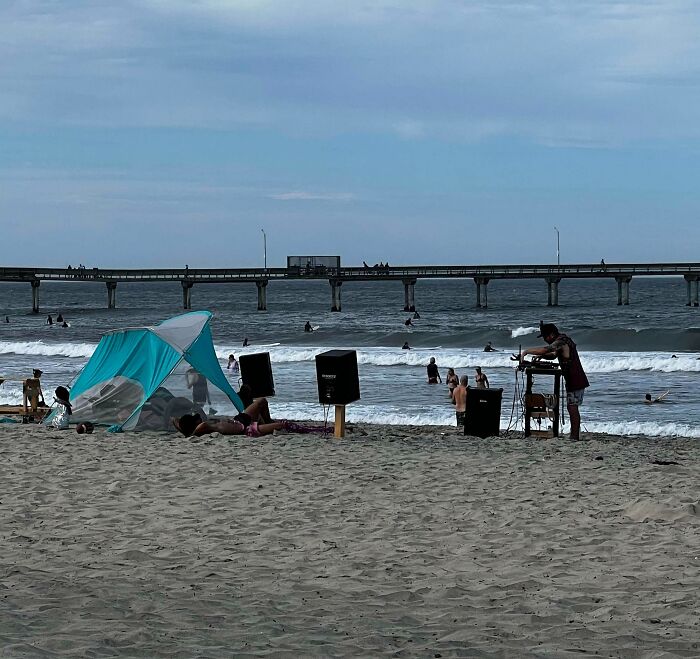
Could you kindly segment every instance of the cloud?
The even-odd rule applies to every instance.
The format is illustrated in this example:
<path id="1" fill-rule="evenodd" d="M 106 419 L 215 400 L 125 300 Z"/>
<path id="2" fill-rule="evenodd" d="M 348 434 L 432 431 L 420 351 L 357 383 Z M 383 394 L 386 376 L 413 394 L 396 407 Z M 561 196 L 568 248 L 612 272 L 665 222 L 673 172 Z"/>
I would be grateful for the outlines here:
<path id="1" fill-rule="evenodd" d="M 289 192 L 268 195 L 272 199 L 286 201 L 331 201 L 346 202 L 354 200 L 357 197 L 351 193 L 342 192 L 332 193 L 316 193 L 305 191 L 293 191 Z"/>
<path id="2" fill-rule="evenodd" d="M 358 133 L 397 135 L 412 139 L 468 140 L 507 136 L 548 144 L 576 142 L 618 144 L 625 141 L 700 138 L 700 127 L 691 111 L 700 101 L 700 44 L 700 7 L 690 0 L 669 2 L 597 0 L 462 1 L 450 0 L 380 0 L 376 2 L 329 3 L 325 0 L 198 0 L 127 0 L 117 3 L 100 0 L 64 0 L 60 3 L 29 0 L 0 6 L 0 74 L 3 78 L 0 120 L 21 124 L 85 126 L 131 126 L 235 129 L 253 127 L 304 135 Z"/>

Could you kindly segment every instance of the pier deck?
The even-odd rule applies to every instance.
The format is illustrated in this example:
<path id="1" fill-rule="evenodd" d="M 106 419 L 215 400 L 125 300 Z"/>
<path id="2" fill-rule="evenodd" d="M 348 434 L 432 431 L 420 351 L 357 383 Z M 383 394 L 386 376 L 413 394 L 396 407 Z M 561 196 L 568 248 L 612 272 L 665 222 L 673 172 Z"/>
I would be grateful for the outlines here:
<path id="1" fill-rule="evenodd" d="M 474 279 L 476 287 L 476 307 L 487 307 L 487 284 L 494 279 L 543 279 L 547 287 L 547 306 L 558 306 L 558 284 L 563 279 L 615 279 L 618 285 L 618 304 L 629 304 L 629 284 L 634 276 L 683 276 L 687 283 L 687 306 L 698 306 L 698 281 L 700 277 L 700 263 L 606 263 L 599 264 L 532 265 L 520 264 L 498 265 L 451 265 L 343 267 L 234 268 L 122 269 L 84 268 L 0 267 L 0 282 L 28 282 L 32 288 L 32 311 L 39 313 L 39 288 L 42 281 L 101 282 L 107 285 L 108 308 L 116 308 L 116 285 L 121 282 L 181 282 L 183 294 L 183 308 L 191 309 L 191 291 L 195 283 L 255 283 L 258 290 L 258 310 L 266 310 L 266 291 L 269 281 L 290 280 L 327 279 L 331 287 L 331 310 L 341 311 L 340 291 L 343 282 L 402 281 L 405 291 L 404 310 L 415 311 L 414 294 L 415 285 L 419 279 L 442 278 Z"/>

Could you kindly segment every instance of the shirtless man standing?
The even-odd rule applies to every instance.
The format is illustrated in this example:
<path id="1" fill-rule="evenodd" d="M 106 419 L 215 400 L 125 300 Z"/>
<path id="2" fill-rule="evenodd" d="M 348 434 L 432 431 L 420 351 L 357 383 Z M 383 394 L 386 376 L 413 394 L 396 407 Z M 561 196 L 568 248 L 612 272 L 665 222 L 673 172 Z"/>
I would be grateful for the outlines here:
<path id="1" fill-rule="evenodd" d="M 457 427 L 464 427 L 465 423 L 466 413 L 467 387 L 468 383 L 468 376 L 465 375 L 460 377 L 460 384 L 453 390 L 452 395 L 453 402 L 455 405 Z"/>

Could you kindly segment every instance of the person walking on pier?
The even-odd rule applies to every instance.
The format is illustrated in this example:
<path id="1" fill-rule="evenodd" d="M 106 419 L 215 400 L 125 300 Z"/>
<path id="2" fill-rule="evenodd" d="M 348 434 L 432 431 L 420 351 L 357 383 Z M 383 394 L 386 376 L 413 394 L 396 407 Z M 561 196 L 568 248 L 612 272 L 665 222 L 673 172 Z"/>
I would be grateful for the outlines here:
<path id="1" fill-rule="evenodd" d="M 571 424 L 570 438 L 577 441 L 580 437 L 580 426 L 581 422 L 579 406 L 583 403 L 585 389 L 591 385 L 581 364 L 576 345 L 572 339 L 565 334 L 560 333 L 556 325 L 549 323 L 541 324 L 539 337 L 543 338 L 548 347 L 528 348 L 519 355 L 520 362 L 526 355 L 532 355 L 536 361 L 540 359 L 558 360 L 566 384 L 567 406 Z"/>

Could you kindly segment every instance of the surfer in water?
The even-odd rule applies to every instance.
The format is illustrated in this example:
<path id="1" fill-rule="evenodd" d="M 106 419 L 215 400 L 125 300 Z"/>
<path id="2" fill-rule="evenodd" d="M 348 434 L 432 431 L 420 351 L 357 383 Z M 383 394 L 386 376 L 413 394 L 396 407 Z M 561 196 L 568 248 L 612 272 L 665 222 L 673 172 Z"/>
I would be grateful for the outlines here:
<path id="1" fill-rule="evenodd" d="M 488 341 L 483 351 L 486 352 L 492 352 L 499 351 L 493 347 L 491 341 Z"/>
<path id="2" fill-rule="evenodd" d="M 652 395 L 650 393 L 646 393 L 644 402 L 645 404 L 662 403 L 666 397 L 670 393 L 667 391 L 655 398 L 652 398 Z"/>
<path id="3" fill-rule="evenodd" d="M 305 325 L 304 327 L 304 331 L 307 332 L 312 332 L 313 330 L 313 328 L 310 322 L 310 321 L 307 320 Z"/>

